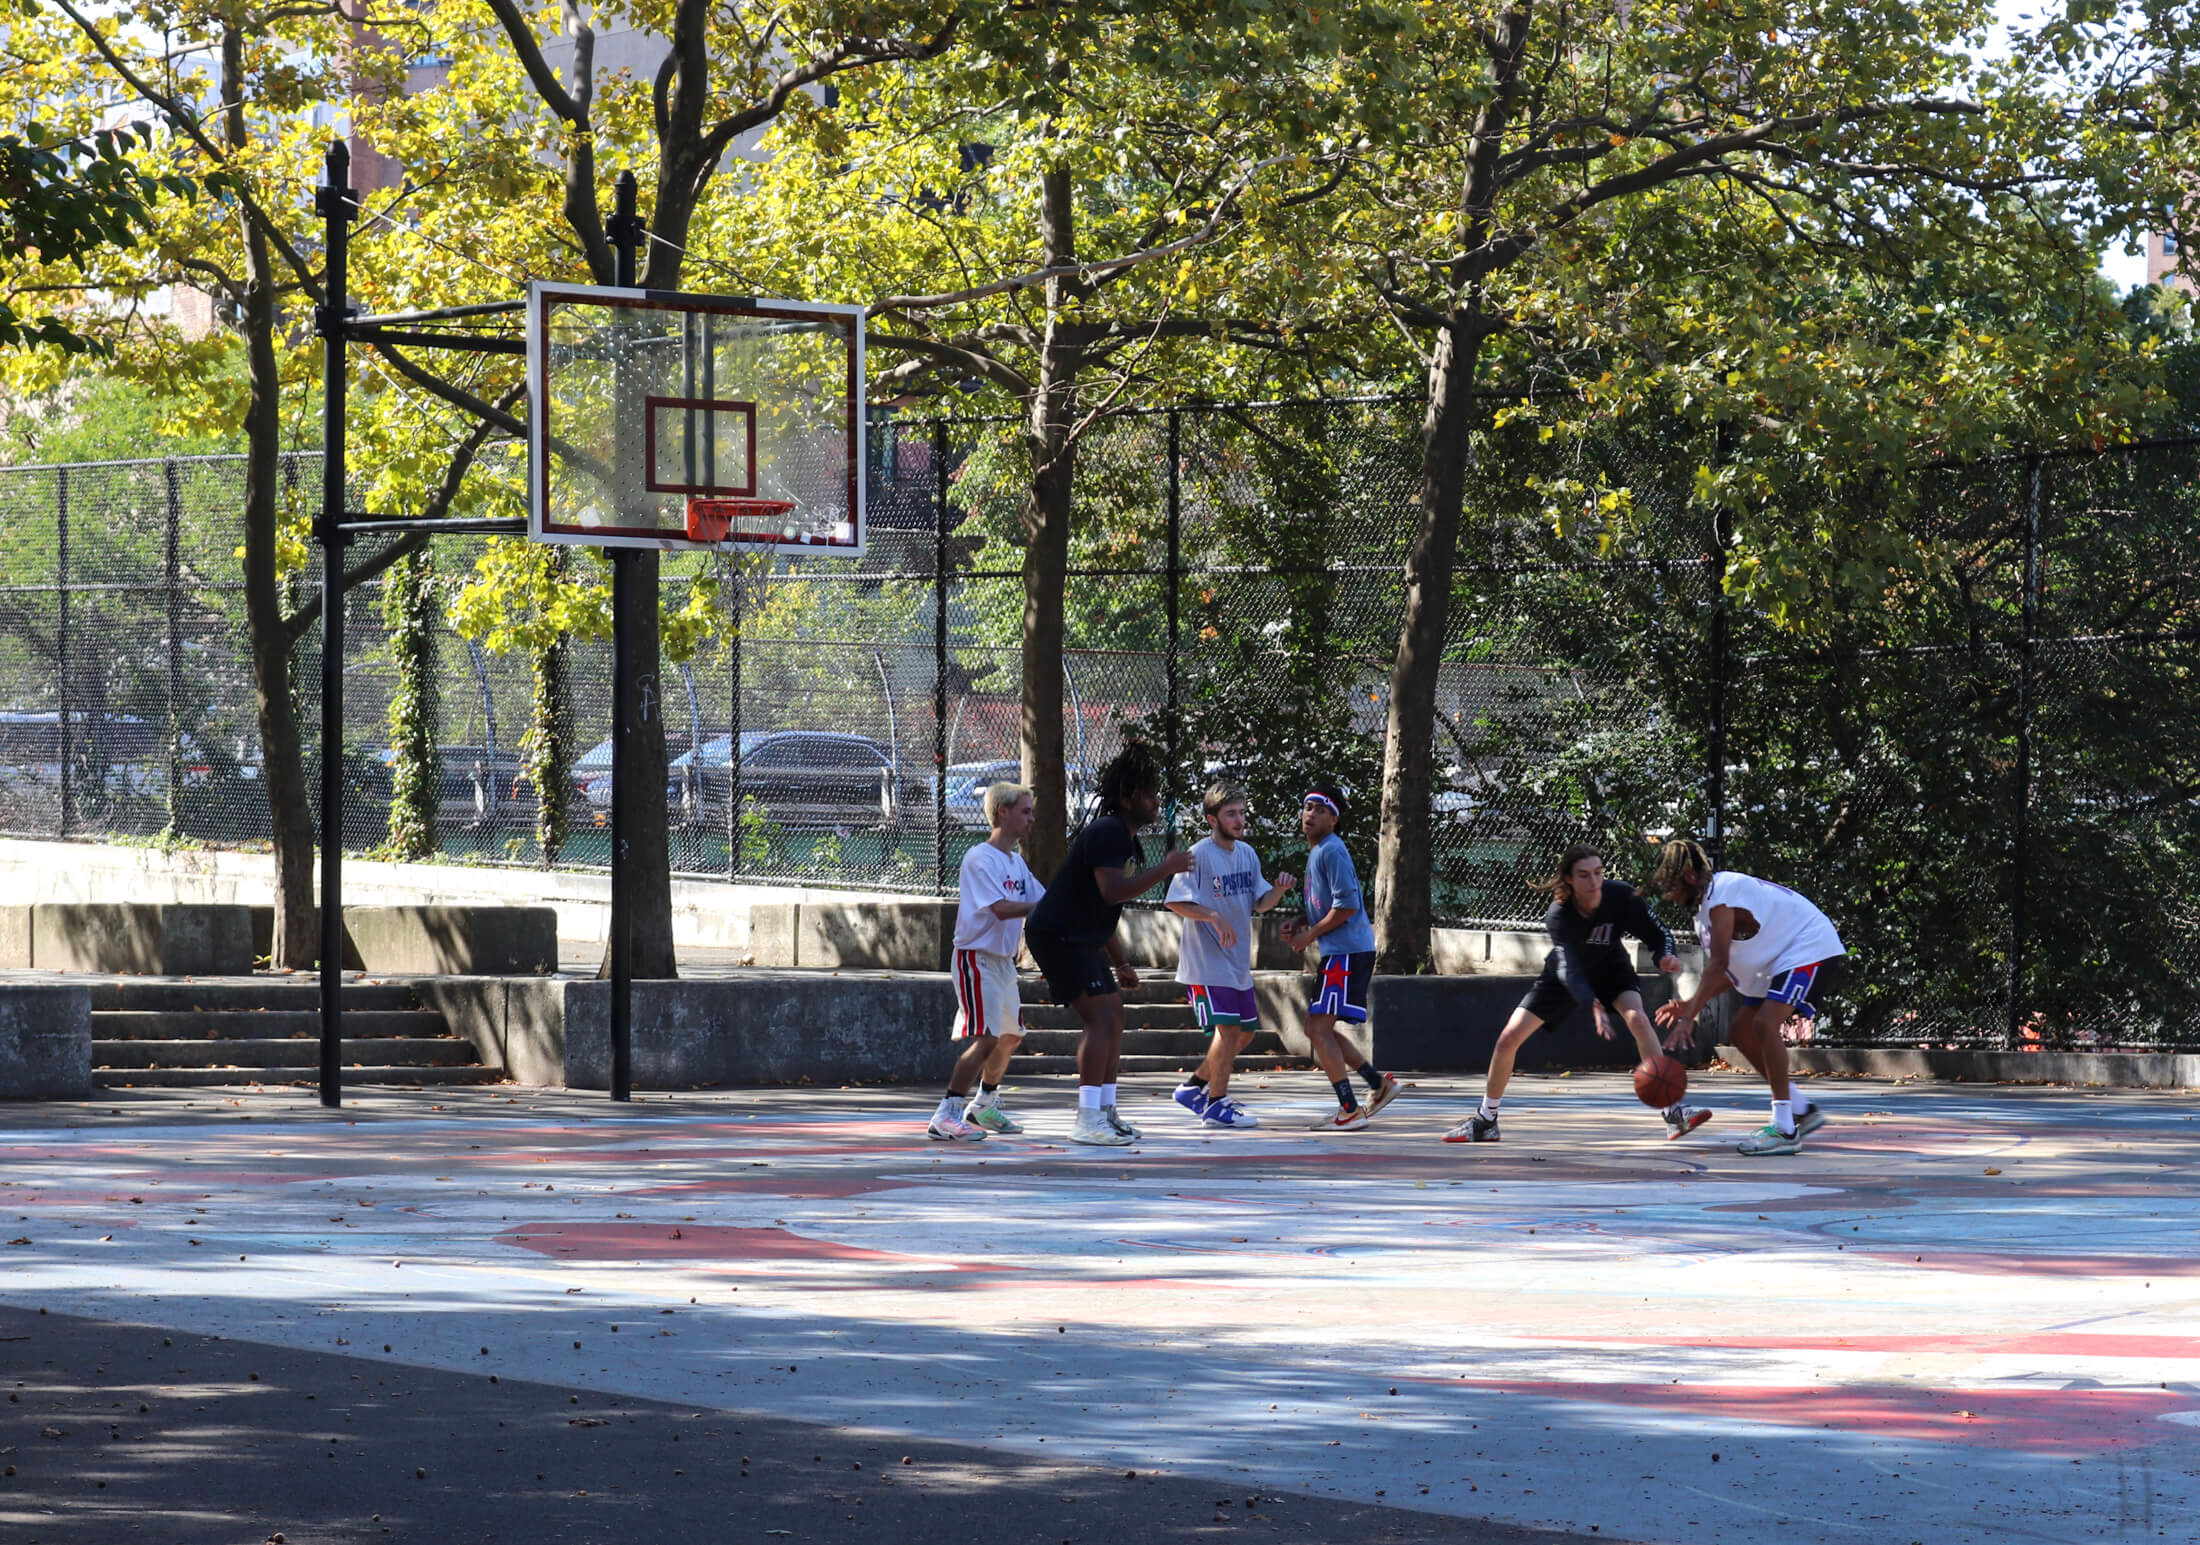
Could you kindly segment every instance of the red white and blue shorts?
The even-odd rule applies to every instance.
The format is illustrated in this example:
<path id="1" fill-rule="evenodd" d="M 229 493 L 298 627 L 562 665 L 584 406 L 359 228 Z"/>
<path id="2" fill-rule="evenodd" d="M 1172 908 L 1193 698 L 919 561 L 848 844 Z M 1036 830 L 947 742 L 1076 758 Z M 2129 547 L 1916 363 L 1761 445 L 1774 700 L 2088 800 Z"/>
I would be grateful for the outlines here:
<path id="1" fill-rule="evenodd" d="M 1770 1000 L 1790 1005 L 1796 1017 L 1814 1021 L 1821 1009 L 1812 1000 L 1830 980 L 1832 961 L 1826 961 L 1793 967 L 1774 976 L 1761 996 L 1744 996 L 1743 1002 L 1751 1006 Z"/>
<path id="2" fill-rule="evenodd" d="M 1375 956 L 1373 950 L 1321 957 L 1308 1013 L 1319 1015 L 1331 1015 L 1344 1022 L 1363 1023 L 1368 1019 L 1368 1003 Z"/>
<path id="3" fill-rule="evenodd" d="M 1251 988 L 1186 984 L 1185 990 L 1199 1027 L 1203 1031 L 1211 1032 L 1218 1027 L 1233 1027 L 1245 1030 L 1257 1029 L 1259 1021 L 1258 1005 Z"/>
<path id="4" fill-rule="evenodd" d="M 988 1036 L 1022 1036 L 1025 1032 L 1017 970 L 1012 957 L 982 950 L 956 949 L 953 974 L 958 1009 L 950 1038 L 957 1040 Z"/>

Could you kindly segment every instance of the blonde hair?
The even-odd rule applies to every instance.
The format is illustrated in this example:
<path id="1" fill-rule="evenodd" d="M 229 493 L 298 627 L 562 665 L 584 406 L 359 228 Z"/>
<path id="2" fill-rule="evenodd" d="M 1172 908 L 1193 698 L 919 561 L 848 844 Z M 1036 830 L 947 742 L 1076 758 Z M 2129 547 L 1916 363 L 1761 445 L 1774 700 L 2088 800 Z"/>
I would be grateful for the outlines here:
<path id="1" fill-rule="evenodd" d="M 1029 787 L 1012 781 L 1003 780 L 993 783 L 987 788 L 983 797 L 983 807 L 989 826 L 998 824 L 998 811 L 1033 792 Z"/>
<path id="2" fill-rule="evenodd" d="M 1693 906 L 1699 901 L 1713 874 L 1713 865 L 1702 847 L 1690 838 L 1675 837 L 1660 845 L 1653 873 L 1652 888 L 1661 895 L 1676 889 L 1684 892 L 1687 904 Z"/>
<path id="3" fill-rule="evenodd" d="M 1248 803 L 1248 796 L 1243 788 L 1227 782 L 1217 782 L 1208 788 L 1203 796 L 1202 809 L 1204 817 L 1211 819 L 1229 803 Z"/>

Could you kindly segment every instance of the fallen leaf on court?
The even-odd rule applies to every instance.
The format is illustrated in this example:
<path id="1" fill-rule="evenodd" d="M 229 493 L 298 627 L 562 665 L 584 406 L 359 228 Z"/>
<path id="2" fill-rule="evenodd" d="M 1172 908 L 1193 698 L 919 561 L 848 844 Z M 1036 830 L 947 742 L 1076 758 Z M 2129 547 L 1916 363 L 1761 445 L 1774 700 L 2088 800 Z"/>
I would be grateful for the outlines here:
<path id="1" fill-rule="evenodd" d="M 569 1418 L 569 1425 L 580 1427 L 599 1427 L 609 1425 L 607 1419 L 584 1417 Z"/>
<path id="2" fill-rule="evenodd" d="M 27 1236 L 22 1236 L 10 1240 L 8 1243 L 14 1246 L 29 1246 L 33 1241 Z"/>
<path id="3" fill-rule="evenodd" d="M 1983 1173 L 1988 1176 L 1994 1176 L 2002 1173 L 2001 1169 L 1994 1167 L 1986 1167 Z"/>

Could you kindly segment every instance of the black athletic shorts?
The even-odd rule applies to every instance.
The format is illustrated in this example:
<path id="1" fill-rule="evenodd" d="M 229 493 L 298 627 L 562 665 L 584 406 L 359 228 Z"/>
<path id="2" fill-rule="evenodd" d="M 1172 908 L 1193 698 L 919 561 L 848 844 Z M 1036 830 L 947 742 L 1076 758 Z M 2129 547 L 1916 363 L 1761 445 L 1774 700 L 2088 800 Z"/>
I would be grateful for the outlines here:
<path id="1" fill-rule="evenodd" d="M 1025 942 L 1056 1003 L 1067 1007 L 1080 997 L 1114 994 L 1120 991 L 1112 963 L 1102 947 L 1073 943 L 1057 934 L 1026 928 Z"/>
<path id="2" fill-rule="evenodd" d="M 1561 971 L 1559 950 L 1554 949 L 1547 953 L 1541 975 L 1518 1005 L 1519 1009 L 1542 1020 L 1546 1026 L 1555 1026 L 1573 1011 L 1577 1000 L 1566 984 Z M 1615 1000 L 1626 992 L 1640 992 L 1640 981 L 1632 965 L 1618 959 L 1589 969 L 1590 985 L 1597 999 L 1616 1012 Z"/>
<path id="3" fill-rule="evenodd" d="M 1308 1012 L 1313 1015 L 1332 1015 L 1343 1022 L 1357 1024 L 1366 1022 L 1375 955 L 1373 950 L 1321 956 L 1316 976 L 1310 985 Z"/>

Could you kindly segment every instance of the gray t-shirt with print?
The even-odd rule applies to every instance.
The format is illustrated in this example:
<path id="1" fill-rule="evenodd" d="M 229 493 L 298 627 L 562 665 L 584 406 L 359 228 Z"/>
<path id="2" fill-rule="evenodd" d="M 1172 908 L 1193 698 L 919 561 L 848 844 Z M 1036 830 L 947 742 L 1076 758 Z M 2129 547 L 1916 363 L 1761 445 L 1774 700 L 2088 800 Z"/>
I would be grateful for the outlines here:
<path id="1" fill-rule="evenodd" d="M 1213 925 L 1187 918 L 1182 920 L 1182 942 L 1176 980 L 1182 984 L 1250 989 L 1254 905 L 1270 888 L 1254 848 L 1241 841 L 1226 850 L 1211 836 L 1192 846 L 1193 868 L 1172 878 L 1166 900 L 1203 904 L 1228 921 L 1236 933 L 1235 949 L 1224 951 Z"/>

